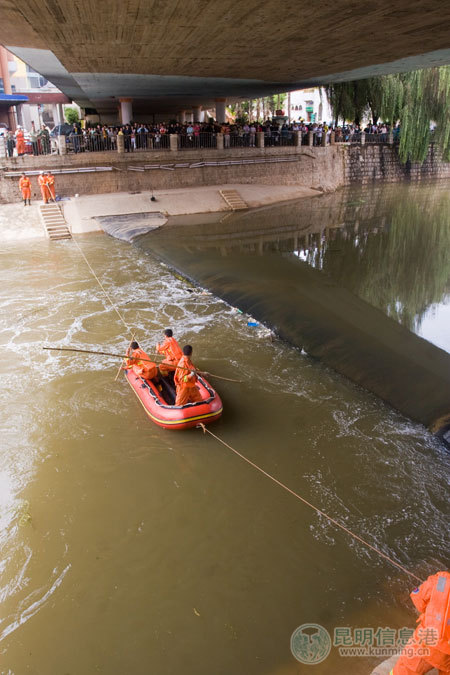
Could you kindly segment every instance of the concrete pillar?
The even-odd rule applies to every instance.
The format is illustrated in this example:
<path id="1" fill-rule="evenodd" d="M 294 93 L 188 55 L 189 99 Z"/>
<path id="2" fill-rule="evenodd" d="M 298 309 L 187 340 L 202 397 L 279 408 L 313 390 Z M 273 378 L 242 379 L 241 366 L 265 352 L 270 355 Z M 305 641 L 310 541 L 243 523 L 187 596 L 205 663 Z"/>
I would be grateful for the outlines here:
<path id="1" fill-rule="evenodd" d="M 186 121 L 186 112 L 184 111 L 180 111 L 177 116 L 178 122 L 182 124 L 184 124 Z"/>
<path id="2" fill-rule="evenodd" d="M 311 129 L 308 133 L 308 146 L 312 147 L 314 144 L 314 133 Z"/>
<path id="3" fill-rule="evenodd" d="M 224 148 L 224 134 L 222 133 L 217 133 L 216 136 L 216 144 L 217 150 L 223 150 Z"/>
<path id="4" fill-rule="evenodd" d="M 360 139 L 361 145 L 364 145 L 365 143 L 365 133 L 363 130 L 360 135 Z"/>
<path id="5" fill-rule="evenodd" d="M 330 134 L 330 145 L 335 145 L 335 132 L 333 129 Z"/>
<path id="6" fill-rule="evenodd" d="M 293 134 L 294 142 L 294 146 L 297 147 L 301 146 L 301 141 L 302 139 L 301 132 L 297 131 L 294 131 Z"/>
<path id="7" fill-rule="evenodd" d="M 216 98 L 215 101 L 216 120 L 218 123 L 222 123 L 226 122 L 226 99 L 224 98 Z"/>
<path id="8" fill-rule="evenodd" d="M 193 119 L 194 123 L 199 123 L 203 120 L 201 120 L 202 109 L 201 111 L 201 106 L 194 106 L 193 109 Z"/>
<path id="9" fill-rule="evenodd" d="M 389 133 L 388 140 L 389 145 L 393 145 L 394 141 L 393 132 L 392 129 Z"/>
<path id="10" fill-rule="evenodd" d="M 321 139 L 321 145 L 322 147 L 326 147 L 327 135 L 328 134 L 324 131 L 323 131 Z"/>
<path id="11" fill-rule="evenodd" d="M 61 103 L 56 103 L 58 104 L 52 104 L 52 107 L 53 117 L 55 125 L 60 125 L 65 123 L 65 122 L 62 105 Z"/>
<path id="12" fill-rule="evenodd" d="M 121 98 L 119 99 L 121 106 L 121 121 L 122 125 L 127 125 L 132 121 L 133 117 L 132 102 L 132 98 Z"/>
<path id="13" fill-rule="evenodd" d="M 256 135 L 256 147 L 260 148 L 264 148 L 265 146 L 265 141 L 264 132 L 257 132 Z"/>
<path id="14" fill-rule="evenodd" d="M 170 134 L 170 151 L 178 151 L 178 134 Z"/>
<path id="15" fill-rule="evenodd" d="M 124 153 L 125 148 L 124 139 L 124 135 L 122 134 L 118 134 L 117 137 L 117 152 L 120 154 Z"/>
<path id="16" fill-rule="evenodd" d="M 58 153 L 61 155 L 65 155 L 67 151 L 66 146 L 66 136 L 64 135 L 59 135 L 58 138 Z"/>
<path id="17" fill-rule="evenodd" d="M 9 72 L 8 63 L 8 53 L 6 49 L 0 44 L 0 77 L 2 78 L 3 82 L 4 93 L 8 95 L 12 95 Z M 7 111 L 8 117 L 8 125 L 11 130 L 15 132 L 16 126 L 16 121 L 13 107 L 8 107 Z"/>

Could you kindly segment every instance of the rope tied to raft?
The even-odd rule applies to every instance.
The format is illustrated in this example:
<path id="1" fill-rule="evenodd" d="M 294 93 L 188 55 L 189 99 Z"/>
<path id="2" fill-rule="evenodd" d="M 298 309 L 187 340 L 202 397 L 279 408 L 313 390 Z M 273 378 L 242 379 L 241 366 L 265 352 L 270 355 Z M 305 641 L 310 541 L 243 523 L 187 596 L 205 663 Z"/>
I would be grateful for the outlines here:
<path id="1" fill-rule="evenodd" d="M 423 580 L 390 557 L 368 542 L 335 519 L 311 503 L 273 476 L 260 467 L 212 432 L 202 423 L 198 423 L 197 427 L 203 430 L 204 434 L 208 433 L 210 435 L 254 468 L 312 509 L 339 528 L 364 545 L 417 581 L 422 585 Z"/>

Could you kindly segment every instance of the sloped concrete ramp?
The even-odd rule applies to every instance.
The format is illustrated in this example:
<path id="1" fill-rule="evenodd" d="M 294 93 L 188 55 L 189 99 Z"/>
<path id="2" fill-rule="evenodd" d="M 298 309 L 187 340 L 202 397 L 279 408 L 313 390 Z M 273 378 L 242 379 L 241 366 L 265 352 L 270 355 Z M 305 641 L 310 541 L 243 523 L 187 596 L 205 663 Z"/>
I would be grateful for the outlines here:
<path id="1" fill-rule="evenodd" d="M 130 242 L 137 237 L 159 228 L 167 221 L 163 214 L 159 212 L 145 212 L 143 213 L 136 213 L 116 215 L 96 216 L 96 220 L 99 224 L 102 230 L 111 236 L 124 241 Z"/>

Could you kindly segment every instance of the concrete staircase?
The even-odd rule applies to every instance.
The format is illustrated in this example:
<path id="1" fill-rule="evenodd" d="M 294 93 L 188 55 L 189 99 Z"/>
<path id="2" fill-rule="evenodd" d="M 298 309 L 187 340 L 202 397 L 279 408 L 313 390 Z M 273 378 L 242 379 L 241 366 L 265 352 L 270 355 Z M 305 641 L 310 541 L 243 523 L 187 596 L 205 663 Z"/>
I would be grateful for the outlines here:
<path id="1" fill-rule="evenodd" d="M 71 233 L 60 208 L 54 203 L 49 203 L 44 205 L 39 205 L 39 211 L 42 223 L 43 223 L 46 234 L 50 240 L 71 239 Z"/>
<path id="2" fill-rule="evenodd" d="M 220 190 L 220 194 L 225 201 L 232 210 L 238 210 L 247 209 L 248 207 L 247 203 L 245 202 L 237 191 L 233 189 L 227 190 Z"/>

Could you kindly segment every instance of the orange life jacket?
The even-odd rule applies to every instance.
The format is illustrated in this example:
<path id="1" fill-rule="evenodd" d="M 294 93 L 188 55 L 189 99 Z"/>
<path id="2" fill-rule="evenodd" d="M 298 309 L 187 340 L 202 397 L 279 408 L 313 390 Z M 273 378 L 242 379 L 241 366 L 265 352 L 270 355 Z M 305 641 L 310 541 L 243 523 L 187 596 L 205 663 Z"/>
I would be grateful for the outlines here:
<path id="1" fill-rule="evenodd" d="M 177 387 L 194 387 L 198 379 L 195 373 L 193 374 L 189 372 L 196 369 L 189 357 L 184 354 L 178 363 L 176 371 L 175 370 L 174 380 Z"/>
<path id="2" fill-rule="evenodd" d="M 158 346 L 158 353 L 163 353 L 168 362 L 172 363 L 177 364 L 183 356 L 182 351 L 178 343 L 174 337 L 167 337 L 166 335 L 164 342 Z"/>
<path id="3" fill-rule="evenodd" d="M 410 594 L 411 599 L 421 614 L 418 621 L 425 628 L 435 630 L 438 641 L 434 647 L 438 650 L 450 655 L 450 573 L 446 572 L 441 572 L 432 575 L 419 587 Z"/>
<path id="4" fill-rule="evenodd" d="M 127 358 L 127 367 L 132 368 L 135 374 L 146 379 L 151 379 L 157 375 L 157 368 L 155 363 L 149 360 L 148 355 L 141 349 L 139 348 L 134 350 L 130 356 L 134 358 Z"/>

